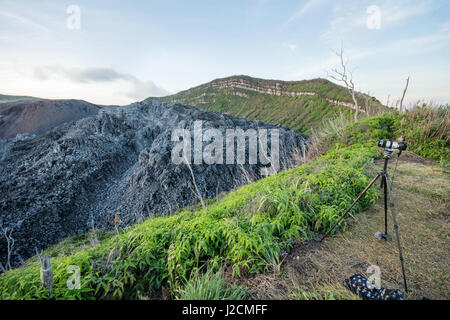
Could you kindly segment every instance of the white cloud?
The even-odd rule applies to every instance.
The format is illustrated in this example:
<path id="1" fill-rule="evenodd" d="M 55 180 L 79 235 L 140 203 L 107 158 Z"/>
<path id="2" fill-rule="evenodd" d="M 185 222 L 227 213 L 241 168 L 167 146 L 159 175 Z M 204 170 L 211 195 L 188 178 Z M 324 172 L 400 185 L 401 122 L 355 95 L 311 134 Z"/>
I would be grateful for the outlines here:
<path id="1" fill-rule="evenodd" d="M 397 55 L 403 55 L 406 53 L 420 54 L 432 51 L 438 51 L 447 46 L 450 40 L 450 32 L 440 32 L 438 33 L 430 34 L 425 36 L 406 38 L 398 40 L 394 40 L 387 43 L 370 48 L 363 48 L 354 46 L 346 48 L 344 44 L 344 54 L 350 63 L 350 68 L 356 66 L 361 61 L 367 58 L 376 56 L 381 58 L 384 55 L 389 55 L 390 58 L 394 58 Z M 312 77 L 325 76 L 328 71 L 335 67 L 337 67 L 340 62 L 339 58 L 330 50 L 328 57 L 324 59 L 317 59 L 306 64 L 295 73 L 294 74 L 295 77 Z"/>
<path id="2" fill-rule="evenodd" d="M 335 66 L 339 63 L 339 59 L 335 55 L 329 54 L 328 58 L 317 60 L 309 61 L 309 63 L 305 63 L 302 67 L 298 68 L 296 72 L 291 76 L 294 78 L 303 79 L 321 77 L 326 77 L 327 71 L 329 71 Z"/>
<path id="3" fill-rule="evenodd" d="M 112 69 L 108 68 L 71 68 L 63 67 L 59 65 L 52 65 L 50 66 L 42 66 L 34 68 L 34 76 L 40 80 L 46 80 L 51 77 L 57 75 L 61 75 L 71 80 L 71 81 L 84 83 L 91 82 L 106 82 L 113 81 L 121 79 L 128 79 L 131 77 L 128 75 L 122 74 Z"/>
<path id="4" fill-rule="evenodd" d="M 296 44 L 292 43 L 288 43 L 284 45 L 289 49 L 289 50 L 294 51 L 296 50 L 297 46 Z"/>
<path id="5" fill-rule="evenodd" d="M 149 81 L 143 82 L 139 81 L 134 83 L 132 89 L 128 92 L 126 93 L 128 97 L 133 98 L 131 99 L 141 100 L 150 97 L 158 97 L 165 96 L 169 94 L 169 92 L 164 89 L 157 86 L 153 81 Z"/>
<path id="6" fill-rule="evenodd" d="M 34 68 L 33 74 L 34 78 L 44 81 L 53 78 L 58 77 L 67 79 L 75 83 L 85 84 L 92 83 L 104 83 L 121 81 L 125 81 L 131 89 L 124 93 L 127 97 L 134 99 L 143 99 L 151 96 L 156 97 L 168 95 L 169 92 L 158 86 L 152 81 L 143 81 L 130 74 L 117 72 L 117 71 L 111 68 L 69 68 L 57 65 L 50 66 L 43 66 Z"/>
<path id="7" fill-rule="evenodd" d="M 380 6 L 382 19 L 383 22 L 392 23 L 397 22 L 416 16 L 426 14 L 430 10 L 431 6 L 431 1 L 417 1 L 405 0 L 403 1 L 387 1 Z"/>
<path id="8" fill-rule="evenodd" d="M 309 0 L 298 10 L 287 20 L 286 24 L 288 24 L 292 22 L 301 18 L 302 17 L 311 10 L 324 2 L 324 0 Z"/>
<path id="9" fill-rule="evenodd" d="M 20 23 L 21 24 L 31 27 L 40 31 L 48 32 L 49 30 L 48 28 L 29 19 L 12 13 L 5 11 L 0 11 L 0 16 L 6 17 L 8 20 Z"/>

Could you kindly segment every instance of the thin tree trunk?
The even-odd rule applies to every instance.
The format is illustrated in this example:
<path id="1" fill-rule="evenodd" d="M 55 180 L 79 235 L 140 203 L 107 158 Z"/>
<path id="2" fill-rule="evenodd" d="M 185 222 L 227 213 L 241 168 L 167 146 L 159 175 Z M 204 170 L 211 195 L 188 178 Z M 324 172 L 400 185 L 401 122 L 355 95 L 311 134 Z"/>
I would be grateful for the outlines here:
<path id="1" fill-rule="evenodd" d="M 352 88 L 351 91 L 352 97 L 355 107 L 355 122 L 358 121 L 359 110 L 359 106 L 356 98 L 354 88 Z"/>
<path id="2" fill-rule="evenodd" d="M 403 93 L 402 97 L 400 101 L 400 112 L 402 112 L 403 106 L 403 101 L 408 87 L 409 81 L 409 77 L 410 79 L 409 75 L 408 78 L 406 80 L 406 85 L 404 90 Z"/>

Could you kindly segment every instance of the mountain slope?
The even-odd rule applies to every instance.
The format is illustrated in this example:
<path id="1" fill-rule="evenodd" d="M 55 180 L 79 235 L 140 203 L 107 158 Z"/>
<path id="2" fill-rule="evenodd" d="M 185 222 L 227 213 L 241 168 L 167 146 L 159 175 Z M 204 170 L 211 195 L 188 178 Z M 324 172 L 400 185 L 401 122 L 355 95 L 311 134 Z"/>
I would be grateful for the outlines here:
<path id="1" fill-rule="evenodd" d="M 116 214 L 120 216 L 123 227 L 157 214 L 169 214 L 180 208 L 197 203 L 200 194 L 203 199 L 213 198 L 220 193 L 259 179 L 264 176 L 268 165 L 261 161 L 262 151 L 256 152 L 260 160 L 250 164 L 250 148 L 244 149 L 244 164 L 237 163 L 238 152 L 222 150 L 222 155 L 227 155 L 227 160 L 206 164 L 207 152 L 202 153 L 205 161 L 191 166 L 173 161 L 172 152 L 177 144 L 172 135 L 181 129 L 198 134 L 196 123 L 200 122 L 205 135 L 213 129 L 224 137 L 228 129 L 239 129 L 261 133 L 270 130 L 271 137 L 265 140 L 272 159 L 272 128 L 277 130 L 278 142 L 273 141 L 278 146 L 280 154 L 278 169 L 283 170 L 296 165 L 305 144 L 305 137 L 294 131 L 259 122 L 250 121 L 182 105 L 170 105 L 155 100 L 114 108 L 103 108 L 97 113 L 77 121 L 68 122 L 38 136 L 26 135 L 10 139 L 0 139 L 0 230 L 12 230 L 15 254 L 12 263 L 16 264 L 35 252 L 35 248 L 42 249 L 69 236 L 85 232 L 91 228 L 112 229 Z M 0 239 L 0 261 L 4 266 L 8 250 L 8 243 L 3 235 Z M 197 146 L 211 147 L 207 140 L 194 138 L 192 149 L 197 156 Z M 219 154 L 220 146 L 213 152 Z M 228 155 L 235 157 L 228 161 Z"/>
<path id="2" fill-rule="evenodd" d="M 11 138 L 22 133 L 28 133 L 41 134 L 57 126 L 67 122 L 74 121 L 97 114 L 100 109 L 99 106 L 80 100 L 50 100 L 38 99 L 36 100 L 23 100 L 4 103 L 0 104 L 0 138 Z"/>
<path id="3" fill-rule="evenodd" d="M 232 76 L 227 78 L 217 79 L 205 84 L 160 99 L 166 102 L 187 104 L 202 108 L 252 120 L 260 120 L 268 123 L 279 124 L 307 133 L 321 122 L 325 117 L 331 117 L 337 113 L 342 112 L 347 114 L 351 112 L 354 106 L 348 90 L 325 79 L 318 79 L 298 81 L 286 81 L 258 79 L 247 76 Z M 369 113 L 372 114 L 385 108 L 379 101 L 374 98 L 358 93 L 357 97 L 362 113 L 365 113 L 366 97 L 368 98 L 369 108 Z"/>
<path id="4" fill-rule="evenodd" d="M 24 96 L 6 95 L 0 94 L 0 103 L 10 102 L 22 100 L 36 100 L 40 98 L 37 98 L 29 96 Z"/>

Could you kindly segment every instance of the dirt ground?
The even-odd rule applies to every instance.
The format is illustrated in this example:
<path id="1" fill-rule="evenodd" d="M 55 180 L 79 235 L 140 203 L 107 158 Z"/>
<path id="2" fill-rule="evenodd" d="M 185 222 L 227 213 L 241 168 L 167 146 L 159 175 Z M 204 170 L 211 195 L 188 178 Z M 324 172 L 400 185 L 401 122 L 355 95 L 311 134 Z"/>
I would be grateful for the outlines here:
<path id="1" fill-rule="evenodd" d="M 376 204 L 366 211 L 347 218 L 349 225 L 346 230 L 326 239 L 321 243 L 317 241 L 296 244 L 283 261 L 279 271 L 250 277 L 242 281 L 247 291 L 248 298 L 253 299 L 353 299 L 358 298 L 342 285 L 343 280 L 356 273 L 360 273 L 368 277 L 373 273 L 366 269 L 371 265 L 379 266 L 382 287 L 391 289 L 398 288 L 404 293 L 406 299 L 450 299 L 450 229 L 449 225 L 450 199 L 450 179 L 449 172 L 432 162 L 408 152 L 401 156 L 394 174 L 395 159 L 391 160 L 389 170 L 393 183 L 393 188 L 402 249 L 409 292 L 405 295 L 392 217 L 389 210 L 388 233 L 394 237 L 391 241 L 378 240 L 373 236 L 376 231 L 384 232 L 384 215 L 383 196 L 378 200 Z M 373 168 L 374 175 L 382 167 L 382 160 L 376 162 Z M 374 186 L 379 189 L 379 182 Z"/>

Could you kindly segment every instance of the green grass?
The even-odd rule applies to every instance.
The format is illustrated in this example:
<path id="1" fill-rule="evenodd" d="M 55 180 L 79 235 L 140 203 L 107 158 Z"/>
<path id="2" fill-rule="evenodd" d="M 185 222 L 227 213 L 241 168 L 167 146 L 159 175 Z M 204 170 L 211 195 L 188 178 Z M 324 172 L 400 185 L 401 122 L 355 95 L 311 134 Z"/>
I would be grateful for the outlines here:
<path id="1" fill-rule="evenodd" d="M 231 286 L 227 284 L 227 280 L 222 276 L 220 272 L 213 272 L 209 269 L 207 272 L 194 274 L 188 282 L 181 288 L 177 292 L 177 299 L 184 300 L 242 300 L 245 296 L 245 289 L 241 286 L 233 284 Z"/>

